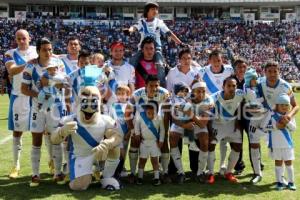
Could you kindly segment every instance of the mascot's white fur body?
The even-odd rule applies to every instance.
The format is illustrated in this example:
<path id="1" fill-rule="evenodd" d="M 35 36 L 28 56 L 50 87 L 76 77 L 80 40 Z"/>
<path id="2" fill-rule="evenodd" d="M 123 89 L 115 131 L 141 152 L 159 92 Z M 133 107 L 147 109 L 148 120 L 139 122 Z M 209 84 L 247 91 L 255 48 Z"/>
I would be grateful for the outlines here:
<path id="1" fill-rule="evenodd" d="M 66 136 L 70 136 L 70 181 L 70 188 L 73 190 L 83 190 L 87 189 L 91 182 L 92 178 L 92 168 L 94 160 L 105 161 L 105 165 L 103 173 L 103 178 L 101 181 L 102 187 L 111 190 L 120 189 L 118 182 L 113 177 L 114 174 L 119 162 L 120 149 L 119 147 L 122 137 L 118 131 L 115 121 L 111 118 L 109 116 L 101 115 L 100 108 L 100 102 L 101 100 L 99 90 L 94 86 L 83 86 L 80 91 L 76 102 L 77 112 L 73 115 L 69 116 L 62 120 L 62 126 L 57 128 L 52 134 L 51 137 L 52 142 L 56 144 L 62 142 Z"/>

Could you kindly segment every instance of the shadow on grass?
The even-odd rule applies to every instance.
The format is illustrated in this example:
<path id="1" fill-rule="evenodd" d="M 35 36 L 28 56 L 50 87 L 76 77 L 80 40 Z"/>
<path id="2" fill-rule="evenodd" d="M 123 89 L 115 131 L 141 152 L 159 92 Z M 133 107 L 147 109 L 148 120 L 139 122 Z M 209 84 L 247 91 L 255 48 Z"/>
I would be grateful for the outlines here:
<path id="1" fill-rule="evenodd" d="M 105 197 L 109 199 L 143 199 L 151 197 L 153 195 L 158 194 L 165 198 L 173 198 L 181 196 L 179 195 L 184 195 L 193 197 L 204 198 L 216 197 L 222 194 L 225 194 L 243 197 L 244 195 L 264 193 L 265 192 L 269 192 L 274 183 L 256 186 L 251 185 L 248 183 L 244 182 L 237 184 L 232 184 L 221 178 L 217 178 L 214 185 L 201 184 L 197 183 L 191 179 L 190 175 L 187 176 L 187 180 L 183 185 L 171 184 L 164 184 L 160 186 L 151 186 L 152 172 L 146 172 L 145 177 L 144 184 L 140 186 L 136 185 L 129 185 L 126 180 L 122 182 L 124 186 L 123 190 L 110 192 L 102 189 L 100 183 L 92 183 L 87 191 L 81 191 L 77 192 L 71 191 L 67 185 L 60 186 L 55 184 L 51 179 L 51 177 L 47 174 L 41 174 L 42 180 L 39 187 L 34 188 L 30 188 L 29 185 L 31 178 L 30 176 L 24 176 L 14 180 L 11 180 L 5 176 L 0 177 L 0 189 L 1 199 L 21 199 L 44 198 L 50 197 L 53 198 L 60 197 L 82 199 L 91 199 L 99 197 Z"/>

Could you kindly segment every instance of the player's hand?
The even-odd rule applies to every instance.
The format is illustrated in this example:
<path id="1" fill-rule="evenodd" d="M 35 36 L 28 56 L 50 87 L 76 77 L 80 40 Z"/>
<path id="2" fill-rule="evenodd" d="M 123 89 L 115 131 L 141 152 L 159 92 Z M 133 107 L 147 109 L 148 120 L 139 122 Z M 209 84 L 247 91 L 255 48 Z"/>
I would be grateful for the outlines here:
<path id="1" fill-rule="evenodd" d="M 108 151 L 109 151 L 108 146 L 105 140 L 103 140 L 99 145 L 92 149 L 93 154 L 94 152 L 95 158 L 96 160 L 101 161 L 105 161 L 107 159 Z"/>
<path id="2" fill-rule="evenodd" d="M 71 122 L 67 122 L 62 128 L 61 132 L 61 136 L 66 137 L 69 135 L 76 133 L 77 129 L 78 129 L 77 122 L 75 121 L 69 121 Z"/>
<path id="3" fill-rule="evenodd" d="M 193 122 L 189 122 L 185 124 L 184 127 L 186 129 L 193 130 L 195 125 L 195 123 Z"/>
<path id="4" fill-rule="evenodd" d="M 282 123 L 280 119 L 276 124 L 276 127 L 279 129 L 284 129 L 286 126 L 286 124 Z"/>
<path id="5" fill-rule="evenodd" d="M 160 148 L 160 150 L 163 146 L 163 142 L 158 141 L 157 144 L 158 148 Z"/>
<path id="6" fill-rule="evenodd" d="M 282 116 L 280 120 L 282 124 L 286 125 L 290 122 L 291 118 L 291 117 L 287 115 L 283 115 L 285 116 Z"/>

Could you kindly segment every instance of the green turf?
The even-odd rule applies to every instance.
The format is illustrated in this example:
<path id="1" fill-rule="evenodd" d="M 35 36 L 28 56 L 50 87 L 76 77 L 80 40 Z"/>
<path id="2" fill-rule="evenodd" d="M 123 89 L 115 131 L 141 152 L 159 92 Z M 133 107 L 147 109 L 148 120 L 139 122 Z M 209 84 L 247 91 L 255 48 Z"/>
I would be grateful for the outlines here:
<path id="1" fill-rule="evenodd" d="M 114 192 L 110 192 L 100 189 L 99 183 L 93 183 L 87 191 L 81 192 L 74 192 L 70 191 L 67 185 L 63 186 L 56 185 L 52 182 L 51 177 L 48 172 L 46 148 L 43 146 L 41 165 L 41 175 L 42 181 L 39 188 L 30 188 L 29 185 L 31 170 L 30 157 L 31 137 L 30 133 L 25 133 L 23 141 L 23 148 L 21 162 L 21 177 L 15 180 L 8 179 L 7 175 L 10 169 L 12 161 L 12 139 L 0 145 L 0 199 L 37 199 L 41 198 L 54 199 L 123 199 L 161 199 L 165 198 L 174 199 L 182 199 L 186 200 L 191 199 L 207 198 L 214 199 L 257 199 L 271 199 L 286 200 L 293 199 L 295 200 L 300 199 L 300 188 L 294 192 L 286 190 L 279 192 L 275 190 L 274 184 L 275 178 L 273 161 L 268 158 L 265 142 L 263 145 L 263 160 L 265 167 L 263 181 L 256 186 L 253 186 L 248 183 L 252 173 L 248 157 L 248 153 L 246 150 L 244 156 L 247 166 L 245 172 L 239 178 L 241 183 L 237 184 L 230 184 L 219 177 L 214 185 L 201 185 L 188 179 L 184 185 L 180 185 L 168 184 L 155 187 L 151 185 L 151 181 L 152 173 L 150 173 L 143 186 L 129 185 L 125 183 L 124 189 Z M 0 142 L 5 138 L 10 135 L 7 130 L 8 97 L 4 96 L 0 98 Z M 296 159 L 294 163 L 296 184 L 300 185 L 299 176 L 300 178 L 300 162 L 298 158 L 300 147 L 299 149 L 300 140 L 298 135 L 299 127 L 294 135 L 295 147 L 295 151 Z M 185 146 L 183 155 L 184 167 L 187 172 L 189 169 L 186 148 Z M 147 162 L 147 170 L 151 170 L 151 166 Z M 300 113 L 297 117 L 298 124 L 300 124 Z M 219 161 L 217 157 L 216 170 L 217 170 Z M 297 95 L 298 102 L 300 103 L 300 95 Z M 247 142 L 245 142 L 245 150 L 247 147 Z M 127 169 L 129 169 L 127 161 Z"/>

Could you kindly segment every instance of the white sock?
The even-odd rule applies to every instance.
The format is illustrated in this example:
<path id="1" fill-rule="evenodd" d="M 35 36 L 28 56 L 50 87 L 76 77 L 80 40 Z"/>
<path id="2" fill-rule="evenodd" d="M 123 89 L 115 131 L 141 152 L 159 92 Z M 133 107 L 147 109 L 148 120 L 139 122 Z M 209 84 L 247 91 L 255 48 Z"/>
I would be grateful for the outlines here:
<path id="1" fill-rule="evenodd" d="M 199 150 L 198 165 L 198 167 L 197 176 L 203 173 L 206 167 L 208 156 L 208 152 L 203 152 L 200 148 Z"/>
<path id="2" fill-rule="evenodd" d="M 182 163 L 180 152 L 178 147 L 174 147 L 176 148 L 171 148 L 171 149 L 170 153 L 174 163 L 175 167 L 176 167 L 179 174 L 183 174 L 184 173 Z"/>
<path id="3" fill-rule="evenodd" d="M 143 175 L 144 169 L 140 169 L 139 167 L 138 172 L 138 178 L 139 178 L 143 179 Z"/>
<path id="4" fill-rule="evenodd" d="M 47 150 L 49 156 L 49 160 L 50 162 L 53 156 L 52 151 L 52 146 L 50 138 L 50 135 L 48 134 L 44 134 L 44 139 Z"/>
<path id="5" fill-rule="evenodd" d="M 163 174 L 167 174 L 168 172 L 169 158 L 169 153 L 162 153 L 161 156 L 161 163 L 163 171 Z"/>
<path id="6" fill-rule="evenodd" d="M 19 171 L 20 167 L 20 157 L 22 146 L 22 137 L 13 137 L 13 161 L 14 167 L 16 167 Z"/>
<path id="7" fill-rule="evenodd" d="M 220 168 L 226 168 L 225 159 L 226 161 L 227 147 L 227 142 L 225 140 L 221 140 L 220 143 Z"/>
<path id="8" fill-rule="evenodd" d="M 281 166 L 275 166 L 276 181 L 277 182 L 283 183 L 282 174 L 283 171 L 283 167 Z"/>
<path id="9" fill-rule="evenodd" d="M 103 176 L 104 178 L 108 178 L 113 177 L 114 174 L 119 163 L 119 159 L 107 159 L 105 162 L 105 164 L 103 172 Z"/>
<path id="10" fill-rule="evenodd" d="M 55 171 L 55 175 L 57 175 L 61 174 L 62 158 L 62 149 L 61 144 L 55 145 L 52 144 L 52 148 L 53 154 L 52 158 L 54 162 Z"/>
<path id="11" fill-rule="evenodd" d="M 251 160 L 253 165 L 254 173 L 258 175 L 262 176 L 261 165 L 261 157 L 260 153 L 259 148 L 251 148 Z"/>
<path id="12" fill-rule="evenodd" d="M 290 183 L 294 183 L 294 170 L 293 165 L 289 165 L 291 166 L 286 166 L 288 178 L 288 182 Z"/>
<path id="13" fill-rule="evenodd" d="M 135 175 L 136 171 L 136 168 L 138 160 L 138 148 L 135 148 L 131 147 L 129 151 L 129 153 L 130 167 L 131 173 Z"/>
<path id="14" fill-rule="evenodd" d="M 65 141 L 61 143 L 63 155 L 63 162 L 66 163 L 68 162 L 69 156 L 69 152 L 67 148 L 68 148 L 68 142 Z"/>
<path id="15" fill-rule="evenodd" d="M 233 170 L 239 158 L 239 156 L 240 152 L 237 152 L 232 149 L 229 156 L 228 160 L 228 164 L 227 168 L 226 173 L 231 173 Z"/>
<path id="16" fill-rule="evenodd" d="M 215 157 L 215 151 L 211 151 L 213 152 L 208 152 L 208 160 L 207 167 L 209 171 L 209 174 L 212 174 L 213 176 L 214 172 Z"/>
<path id="17" fill-rule="evenodd" d="M 154 173 L 154 179 L 159 179 L 159 170 L 155 170 Z"/>
<path id="18" fill-rule="evenodd" d="M 38 177 L 39 175 L 40 162 L 41 154 L 41 147 L 32 146 L 31 154 L 31 158 L 32 168 L 33 176 L 37 175 Z"/>

